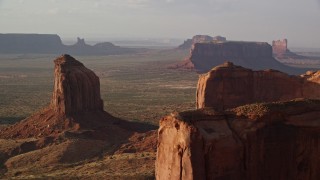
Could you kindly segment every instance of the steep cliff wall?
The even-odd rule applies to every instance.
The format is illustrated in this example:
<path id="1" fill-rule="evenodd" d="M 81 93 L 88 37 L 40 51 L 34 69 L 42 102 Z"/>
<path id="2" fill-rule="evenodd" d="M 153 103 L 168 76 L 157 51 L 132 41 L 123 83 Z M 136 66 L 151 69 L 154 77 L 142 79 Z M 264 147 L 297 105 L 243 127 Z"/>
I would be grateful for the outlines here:
<path id="1" fill-rule="evenodd" d="M 308 75 L 296 76 L 291 76 L 281 72 L 271 70 L 259 71 L 255 71 L 238 66 L 236 66 L 231 63 L 226 63 L 216 67 L 206 74 L 200 76 L 197 89 L 197 108 L 212 107 L 216 109 L 223 109 L 232 108 L 246 104 L 260 102 L 270 102 L 288 100 L 299 98 L 316 98 L 320 99 L 320 71 L 316 72 L 309 72 Z"/>
<path id="2" fill-rule="evenodd" d="M 320 133 L 320 100 L 298 100 L 287 102 L 265 104 L 255 104 L 238 107 L 227 112 L 216 112 L 212 109 L 203 109 L 192 111 L 172 114 L 164 118 L 160 122 L 160 126 L 158 132 L 158 144 L 156 164 L 156 180 L 204 179 L 221 180 L 221 179 L 254 180 L 258 179 L 262 180 L 287 179 L 297 180 L 302 179 L 317 180 L 320 176 L 320 145 L 320 138 L 318 134 Z"/>

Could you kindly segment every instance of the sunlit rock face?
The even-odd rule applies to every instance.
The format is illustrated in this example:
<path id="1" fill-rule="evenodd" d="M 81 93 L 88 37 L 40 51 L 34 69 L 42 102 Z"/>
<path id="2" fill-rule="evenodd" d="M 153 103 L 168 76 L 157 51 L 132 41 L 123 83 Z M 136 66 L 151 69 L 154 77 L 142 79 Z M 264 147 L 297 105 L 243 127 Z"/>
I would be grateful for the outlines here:
<path id="1" fill-rule="evenodd" d="M 306 72 L 308 73 L 300 76 L 293 76 L 277 71 L 273 70 L 255 71 L 235 65 L 230 62 L 228 62 L 214 68 L 206 74 L 200 75 L 197 87 L 197 108 L 211 107 L 220 110 L 231 108 L 246 104 L 261 102 L 285 101 L 297 98 L 320 98 L 320 71 L 316 72 Z"/>

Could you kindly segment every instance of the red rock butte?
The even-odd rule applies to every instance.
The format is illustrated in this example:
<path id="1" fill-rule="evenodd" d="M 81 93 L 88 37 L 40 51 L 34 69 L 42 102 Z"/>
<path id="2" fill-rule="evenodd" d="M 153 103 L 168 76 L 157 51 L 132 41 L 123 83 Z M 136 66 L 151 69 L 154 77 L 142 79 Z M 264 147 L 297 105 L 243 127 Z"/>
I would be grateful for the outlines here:
<path id="1" fill-rule="evenodd" d="M 55 66 L 54 71 L 55 75 L 53 97 L 52 96 L 51 106 L 55 112 L 69 115 L 74 114 L 78 112 L 93 111 L 103 111 L 103 102 L 100 96 L 100 84 L 99 79 L 94 72 L 88 69 L 81 63 L 69 55 L 64 55 L 54 60 Z"/>
<path id="2" fill-rule="evenodd" d="M 320 71 L 314 72 L 309 72 L 306 74 L 299 76 L 288 75 L 279 71 L 272 70 L 256 71 L 238 66 L 237 66 L 230 62 L 227 62 L 214 68 L 209 72 L 200 76 L 197 87 L 197 108 L 213 107 L 217 110 L 222 110 L 236 107 L 241 105 L 262 102 L 286 101 L 297 98 L 305 98 L 320 99 Z"/>
<path id="3" fill-rule="evenodd" d="M 134 132 L 143 132 L 153 127 L 140 123 L 130 122 L 116 118 L 112 116 L 103 110 L 103 102 L 100 96 L 100 84 L 98 76 L 96 76 L 94 72 L 87 68 L 80 62 L 69 55 L 63 55 L 54 60 L 54 87 L 51 102 L 49 106 L 25 119 L 7 128 L 0 130 L 0 138 L 13 138 L 17 139 L 22 138 L 39 138 L 51 136 L 57 137 L 62 133 L 69 132 L 88 133 L 90 137 L 102 139 L 107 142 L 111 141 L 120 142 Z"/>

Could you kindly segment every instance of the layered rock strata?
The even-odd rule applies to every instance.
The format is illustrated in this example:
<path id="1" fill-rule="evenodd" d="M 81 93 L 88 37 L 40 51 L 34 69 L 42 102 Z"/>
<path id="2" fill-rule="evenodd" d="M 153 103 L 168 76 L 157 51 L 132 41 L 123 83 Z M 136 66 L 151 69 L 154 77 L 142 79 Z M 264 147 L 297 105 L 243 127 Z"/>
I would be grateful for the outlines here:
<path id="1" fill-rule="evenodd" d="M 156 163 L 156 179 L 160 180 L 189 179 L 206 179 L 219 180 L 224 179 L 251 180 L 262 179 L 260 180 L 289 179 L 295 180 L 302 179 L 317 180 L 320 176 L 320 135 L 320 100 L 295 100 L 286 102 L 254 104 L 242 106 L 223 112 L 218 112 L 209 108 L 192 111 L 171 114 L 160 121 L 160 127 L 158 131 L 158 145 Z"/>
<path id="2" fill-rule="evenodd" d="M 320 71 L 314 72 L 306 72 L 308 73 L 300 76 L 291 76 L 281 72 L 273 70 L 255 71 L 238 66 L 237 66 L 230 62 L 227 62 L 214 68 L 206 74 L 200 75 L 197 87 L 197 108 L 213 107 L 218 110 L 233 108 L 241 105 L 260 102 L 265 102 L 284 101 L 299 98 L 307 98 L 320 99 Z"/>

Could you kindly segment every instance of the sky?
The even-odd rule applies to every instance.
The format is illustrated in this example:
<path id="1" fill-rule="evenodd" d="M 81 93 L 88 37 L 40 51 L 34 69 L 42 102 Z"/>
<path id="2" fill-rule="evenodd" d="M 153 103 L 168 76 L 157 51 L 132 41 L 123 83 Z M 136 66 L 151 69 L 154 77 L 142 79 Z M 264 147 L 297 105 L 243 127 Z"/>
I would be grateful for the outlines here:
<path id="1" fill-rule="evenodd" d="M 256 41 L 263 41 L 270 42 L 275 39 L 280 39 L 287 38 L 291 47 L 307 47 L 320 48 L 320 0 L 0 0 L 0 33 L 36 33 L 57 34 L 63 39 L 81 37 L 88 39 L 99 38 L 103 39 L 112 38 L 174 38 L 185 39 L 197 34 L 220 35 L 224 36 L 231 40 Z"/>

